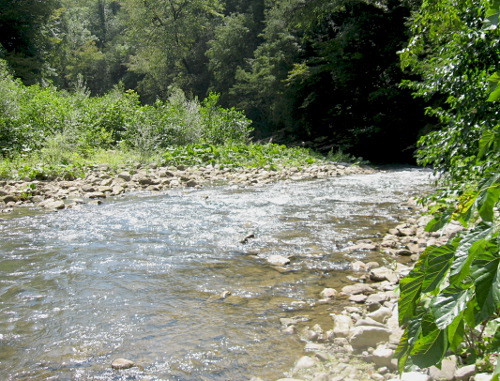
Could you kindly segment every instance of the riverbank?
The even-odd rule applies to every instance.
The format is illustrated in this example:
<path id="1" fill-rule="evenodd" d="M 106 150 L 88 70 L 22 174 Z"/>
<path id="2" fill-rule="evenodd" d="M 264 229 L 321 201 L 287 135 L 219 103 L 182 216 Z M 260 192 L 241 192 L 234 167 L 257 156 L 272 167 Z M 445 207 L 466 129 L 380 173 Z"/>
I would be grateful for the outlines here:
<path id="1" fill-rule="evenodd" d="M 379 240 L 361 240 L 346 250 L 351 251 L 375 251 L 390 259 L 387 263 L 354 261 L 351 266 L 358 275 L 355 283 L 338 290 L 330 288 L 324 289 L 318 297 L 318 303 L 337 303 L 348 300 L 351 304 L 338 313 L 331 313 L 331 324 L 326 327 L 316 326 L 303 328 L 298 334 L 306 344 L 303 350 L 308 354 L 300 358 L 286 376 L 277 381 L 303 381 L 307 380 L 320 381 L 417 381 L 490 380 L 493 375 L 477 371 L 475 365 L 460 365 L 460 361 L 453 355 L 443 361 L 441 369 L 434 367 L 408 372 L 398 375 L 395 352 L 403 333 L 398 323 L 398 282 L 411 271 L 413 265 L 427 246 L 444 244 L 464 228 L 458 223 L 449 225 L 439 232 L 429 233 L 424 230 L 430 219 L 412 199 L 404 207 L 414 210 L 415 215 L 390 230 Z M 284 333 L 297 332 L 296 323 L 289 319 L 282 319 Z M 251 381 L 260 381 L 259 377 Z"/>
<path id="2" fill-rule="evenodd" d="M 175 166 L 137 165 L 133 167 L 123 167 L 116 170 L 105 165 L 95 166 L 89 174 L 83 178 L 71 180 L 40 180 L 26 181 L 8 180 L 0 181 L 0 215 L 12 213 L 18 207 L 34 207 L 53 211 L 76 207 L 83 204 L 101 204 L 106 198 L 119 196 L 129 192 L 142 191 L 156 192 L 180 187 L 193 188 L 199 188 L 205 186 L 226 184 L 242 186 L 261 185 L 284 180 L 299 181 L 373 172 L 371 168 L 331 162 L 302 167 L 227 168 L 217 165 L 187 167 L 183 165 Z"/>

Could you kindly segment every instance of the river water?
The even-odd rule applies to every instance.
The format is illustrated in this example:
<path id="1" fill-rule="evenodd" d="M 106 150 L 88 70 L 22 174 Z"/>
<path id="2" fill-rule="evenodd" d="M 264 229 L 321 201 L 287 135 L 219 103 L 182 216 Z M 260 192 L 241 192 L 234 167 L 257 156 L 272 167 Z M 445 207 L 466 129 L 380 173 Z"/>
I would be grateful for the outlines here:
<path id="1" fill-rule="evenodd" d="M 279 318 L 301 315 L 316 317 L 309 324 L 313 324 L 336 306 L 314 305 L 322 288 L 347 285 L 348 263 L 354 260 L 382 260 L 380 253 L 349 252 L 344 249 L 352 241 L 379 236 L 410 212 L 400 204 L 413 195 L 425 192 L 431 183 L 429 171 L 407 168 L 376 173 L 302 182 L 282 182 L 261 187 L 222 186 L 197 190 L 174 190 L 162 193 L 138 193 L 108 201 L 101 206 L 89 205 L 56 213 L 35 214 L 0 221 L 0 380 L 69 380 L 243 380 L 255 375 L 265 378 L 279 378 L 302 353 L 304 346 L 295 335 L 281 333 Z M 116 357 L 130 358 L 140 366 L 124 371 L 111 370 L 110 363 Z M 290 257 L 292 263 L 283 269 L 270 266 L 264 258 L 276 253 Z M 216 297 L 226 290 L 232 295 L 222 300 Z M 255 235 L 246 244 L 240 241 L 251 232 Z M 319 321 L 328 330 L 328 320 Z"/>

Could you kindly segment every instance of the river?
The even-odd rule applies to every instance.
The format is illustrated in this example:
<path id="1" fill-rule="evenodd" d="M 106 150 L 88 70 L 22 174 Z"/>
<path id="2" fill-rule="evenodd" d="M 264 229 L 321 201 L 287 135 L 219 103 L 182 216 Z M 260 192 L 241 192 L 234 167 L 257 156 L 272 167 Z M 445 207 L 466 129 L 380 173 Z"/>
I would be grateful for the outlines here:
<path id="1" fill-rule="evenodd" d="M 255 375 L 265 379 L 280 378 L 303 352 L 305 346 L 296 336 L 281 333 L 279 318 L 305 315 L 326 325 L 328 314 L 335 306 L 314 304 L 324 286 L 338 288 L 349 283 L 349 263 L 354 260 L 382 260 L 381 254 L 370 252 L 349 252 L 344 249 L 353 241 L 379 236 L 410 213 L 402 204 L 411 196 L 425 192 L 431 183 L 429 171 L 403 167 L 367 175 L 356 175 L 311 181 L 277 183 L 259 187 L 224 186 L 156 193 L 136 193 L 111 200 L 100 206 L 88 205 L 55 213 L 36 213 L 0 221 L 0 380 L 94 379 L 100 380 L 243 380 Z M 138 366 L 125 371 L 112 370 L 110 364 L 117 356 L 133 360 Z M 284 270 L 269 265 L 265 258 L 274 254 L 290 257 L 291 262 Z M 223 300 L 217 296 L 227 290 L 232 294 Z M 240 241 L 251 232 L 255 235 L 245 243 Z"/>

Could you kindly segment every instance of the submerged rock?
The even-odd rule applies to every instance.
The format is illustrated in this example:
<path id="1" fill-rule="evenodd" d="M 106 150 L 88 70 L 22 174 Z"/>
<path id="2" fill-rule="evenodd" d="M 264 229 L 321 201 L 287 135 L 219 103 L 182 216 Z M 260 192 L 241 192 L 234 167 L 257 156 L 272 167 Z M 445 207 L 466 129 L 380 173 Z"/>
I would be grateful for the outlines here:
<path id="1" fill-rule="evenodd" d="M 290 259 L 281 255 L 272 255 L 267 258 L 268 263 L 272 264 L 273 265 L 281 266 L 286 265 L 290 263 Z"/>

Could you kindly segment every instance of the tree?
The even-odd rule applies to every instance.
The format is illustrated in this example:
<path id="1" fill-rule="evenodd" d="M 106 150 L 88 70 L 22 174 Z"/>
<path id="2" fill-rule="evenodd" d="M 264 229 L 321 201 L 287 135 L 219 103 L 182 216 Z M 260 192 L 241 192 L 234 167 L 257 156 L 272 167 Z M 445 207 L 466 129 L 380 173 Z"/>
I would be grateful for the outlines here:
<path id="1" fill-rule="evenodd" d="M 422 255 L 412 271 L 400 284 L 399 319 L 405 331 L 398 350 L 400 372 L 412 364 L 422 367 L 439 364 L 449 350 L 459 354 L 471 363 L 479 359 L 488 364 L 492 352 L 498 349 L 500 342 L 500 256 L 498 212 L 500 196 L 500 112 L 495 94 L 498 84 L 500 33 L 498 26 L 500 0 L 425 0 L 413 19 L 412 35 L 407 48 L 401 53 L 402 65 L 421 75 L 422 80 L 405 83 L 419 96 L 433 99 L 434 106 L 427 111 L 440 119 L 440 128 L 421 138 L 418 157 L 421 164 L 431 165 L 442 175 L 439 189 L 429 200 L 435 218 L 427 226 L 428 231 L 436 231 L 452 220 L 461 222 L 467 229 L 442 247 L 430 246 Z M 498 378 L 499 368 L 498 364 L 495 371 Z"/>
<path id="2" fill-rule="evenodd" d="M 203 96 L 207 92 L 209 80 L 209 73 L 207 69 L 208 59 L 205 55 L 207 48 L 207 43 L 212 37 L 215 26 L 219 24 L 223 17 L 223 8 L 220 0 L 198 0 L 194 1 L 178 0 L 161 1 L 157 0 L 148 0 L 140 2 L 127 0 L 123 3 L 127 19 L 129 45 L 137 47 L 128 65 L 130 70 L 142 76 L 139 86 L 139 90 L 146 98 L 153 100 L 157 97 L 165 98 L 169 92 L 169 86 L 176 85 L 193 96 Z"/>
<path id="3" fill-rule="evenodd" d="M 27 84 L 32 84 L 38 82 L 45 66 L 44 55 L 50 48 L 50 42 L 42 33 L 52 13 L 59 6 L 56 0 L 37 1 L 23 0 L 3 0 L 0 3 L 0 58 L 5 58 L 14 71 L 15 76 L 20 78 Z"/>
<path id="4" fill-rule="evenodd" d="M 119 16 L 120 5 L 117 1 L 103 0 L 86 0 L 82 1 L 70 0 L 61 0 L 61 7 L 51 16 L 50 26 L 45 33 L 52 42 L 53 47 L 46 55 L 46 60 L 53 71 L 46 76 L 60 87 L 68 89 L 76 87 L 83 80 L 86 87 L 95 95 L 102 94 L 111 89 L 116 83 L 124 78 L 126 73 L 123 65 L 127 58 L 130 50 L 123 41 L 122 32 L 126 28 Z"/>
<path id="5" fill-rule="evenodd" d="M 252 58 L 255 50 L 262 41 L 259 36 L 262 31 L 264 18 L 264 0 L 243 1 L 239 0 L 237 1 L 227 1 L 225 16 L 221 24 L 215 28 L 213 39 L 209 41 L 206 54 L 209 60 L 209 68 L 211 76 L 211 88 L 215 91 L 221 93 L 221 103 L 230 104 L 232 98 L 228 92 L 236 82 L 236 74 L 239 68 L 246 67 L 248 60 Z"/>
<path id="6" fill-rule="evenodd" d="M 231 91 L 238 103 L 256 123 L 262 135 L 271 134 L 281 129 L 290 135 L 305 141 L 325 136 L 327 146 L 348 149 L 357 155 L 379 160 L 399 160 L 411 158 L 418 133 L 424 122 L 422 104 L 413 100 L 409 91 L 398 87 L 402 77 L 397 53 L 403 46 L 406 36 L 406 20 L 409 15 L 410 6 L 399 1 L 341 0 L 330 2 L 318 1 L 283 0 L 271 3 L 266 12 L 265 27 L 262 34 L 263 43 L 258 46 L 248 66 L 242 66 L 237 72 L 237 81 Z"/>

